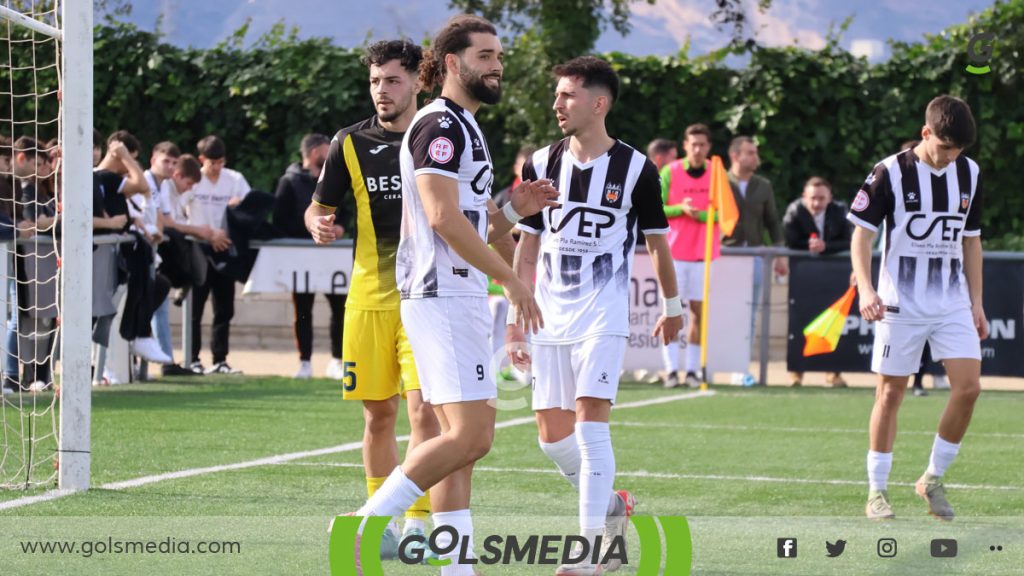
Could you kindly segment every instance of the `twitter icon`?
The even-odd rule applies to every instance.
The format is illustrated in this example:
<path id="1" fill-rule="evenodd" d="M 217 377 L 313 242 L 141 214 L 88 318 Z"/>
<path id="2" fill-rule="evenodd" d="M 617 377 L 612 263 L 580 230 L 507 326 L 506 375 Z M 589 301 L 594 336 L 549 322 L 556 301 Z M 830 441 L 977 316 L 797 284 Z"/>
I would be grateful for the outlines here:
<path id="1" fill-rule="evenodd" d="M 847 542 L 844 540 L 838 540 L 834 543 L 826 541 L 827 556 L 833 558 L 842 555 L 845 549 Z"/>

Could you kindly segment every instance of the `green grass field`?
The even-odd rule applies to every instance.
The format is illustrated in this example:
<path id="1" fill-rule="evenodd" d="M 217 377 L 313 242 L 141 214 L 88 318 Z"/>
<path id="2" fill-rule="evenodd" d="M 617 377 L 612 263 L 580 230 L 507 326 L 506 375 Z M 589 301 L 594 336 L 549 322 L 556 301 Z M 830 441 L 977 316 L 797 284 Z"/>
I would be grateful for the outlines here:
<path id="1" fill-rule="evenodd" d="M 864 520 L 866 424 L 873 397 L 871 390 L 715 388 L 715 395 L 700 397 L 688 391 L 666 392 L 655 386 L 625 383 L 612 419 L 619 487 L 632 489 L 640 501 L 640 514 L 687 516 L 693 538 L 693 574 L 1021 574 L 1024 563 L 1024 432 L 1021 425 L 1024 393 L 990 392 L 983 395 L 960 456 L 947 475 L 950 497 L 960 516 L 950 525 L 929 518 L 910 486 L 926 465 L 936 423 L 947 397 L 941 393 L 904 400 L 890 489 L 898 519 L 880 524 Z M 86 493 L 0 511 L 0 574 L 329 574 L 326 527 L 331 515 L 356 510 L 366 497 L 360 456 L 361 414 L 359 405 L 341 402 L 336 383 L 269 378 L 209 377 L 97 390 L 93 397 L 93 489 Z M 576 496 L 538 449 L 534 425 L 516 420 L 531 415 L 519 391 L 503 391 L 499 422 L 514 421 L 498 430 L 493 451 L 479 465 L 474 487 L 473 507 L 478 548 L 486 534 L 575 533 Z M 240 541 L 239 554 L 36 554 L 22 552 L 22 541 L 69 540 L 105 542 L 109 540 Z M 166 473 L 240 463 L 339 445 L 332 453 L 298 456 L 125 487 L 110 484 Z M 484 575 L 552 574 L 551 566 L 481 566 Z M 930 558 L 931 538 L 957 538 L 958 558 Z M 439 569 L 391 562 L 385 563 L 385 574 L 438 574 Z M 777 538 L 799 539 L 797 559 L 776 558 Z M 879 558 L 876 540 L 891 537 L 899 542 L 895 558 Z M 846 552 L 838 558 L 825 558 L 825 541 L 847 540 Z M 44 492 L 40 490 L 0 493 L 0 503 Z M 636 554 L 618 574 L 638 574 Z M 630 551 L 639 550 L 635 532 L 631 534 Z"/>

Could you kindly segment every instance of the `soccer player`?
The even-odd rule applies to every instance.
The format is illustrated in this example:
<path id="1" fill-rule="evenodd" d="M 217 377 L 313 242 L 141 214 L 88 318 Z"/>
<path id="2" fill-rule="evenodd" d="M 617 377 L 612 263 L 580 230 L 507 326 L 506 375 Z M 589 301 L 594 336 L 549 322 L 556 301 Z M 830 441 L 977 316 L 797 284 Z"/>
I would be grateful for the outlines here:
<path id="1" fill-rule="evenodd" d="M 710 202 L 711 173 L 706 159 L 710 150 L 711 131 L 705 124 L 692 124 L 685 129 L 683 142 L 684 158 L 671 162 L 661 170 L 661 187 L 664 210 L 669 222 L 668 242 L 671 246 L 680 297 L 689 302 L 689 323 L 685 348 L 685 377 L 681 382 L 678 375 L 680 345 L 670 344 L 662 347 L 664 364 L 667 374 L 664 384 L 665 389 L 681 386 L 698 386 L 702 380 L 699 375 L 701 350 L 700 329 L 704 278 L 707 208 Z M 716 221 L 714 225 L 712 261 L 720 256 L 721 235 Z"/>
<path id="2" fill-rule="evenodd" d="M 532 361 L 534 382 L 532 402 L 538 426 L 540 447 L 579 493 L 580 533 L 592 543 L 604 532 L 604 548 L 617 536 L 624 536 L 635 501 L 628 491 L 613 492 L 615 464 L 609 429 L 610 410 L 615 400 L 629 334 L 628 318 L 630 275 L 638 230 L 643 230 L 666 305 L 665 313 L 657 322 L 653 333 L 667 343 L 676 338 L 682 326 L 683 308 L 678 294 L 672 256 L 666 237 L 669 227 L 662 204 L 660 179 L 655 165 L 642 153 L 607 134 L 605 119 L 618 96 L 619 78 L 606 61 L 590 56 L 576 58 L 553 68 L 558 80 L 553 108 L 565 139 L 535 152 L 523 167 L 524 179 L 548 178 L 557 183 L 560 205 L 523 220 L 517 226 L 523 233 L 516 256 L 516 275 L 526 283 L 536 277 L 537 301 L 547 323 L 534 339 L 532 355 L 525 350 L 524 331 L 510 321 L 506 335 L 512 361 L 519 366 Z M 589 576 L 620 568 L 618 560 L 605 567 L 587 562 L 559 567 L 557 575 Z"/>
<path id="3" fill-rule="evenodd" d="M 423 56 L 421 48 L 405 40 L 379 41 L 368 48 L 362 62 L 368 67 L 370 93 L 377 115 L 339 131 L 330 144 L 326 160 L 310 204 L 305 213 L 306 225 L 317 244 L 329 244 L 345 232 L 336 221 L 336 212 L 350 190 L 355 198 L 356 216 L 355 258 L 344 318 L 342 350 L 344 399 L 362 401 L 364 416 L 363 458 L 368 495 L 372 497 L 399 463 L 395 428 L 401 395 L 405 396 L 411 429 L 408 451 L 441 432 L 431 406 L 424 403 L 411 348 L 401 321 L 395 271 L 403 193 L 398 153 L 404 134 L 417 112 L 416 95 L 422 90 L 417 71 Z M 423 494 L 406 509 L 405 535 L 423 535 L 430 508 L 429 496 Z M 395 558 L 399 541 L 397 525 L 390 525 L 382 542 L 381 555 L 385 558 Z"/>
<path id="4" fill-rule="evenodd" d="M 897 412 L 905 392 L 909 376 L 917 372 L 924 344 L 929 342 L 934 358 L 944 363 L 952 390 L 935 437 L 928 467 L 915 486 L 916 493 L 927 502 L 929 513 L 940 519 L 950 521 L 955 513 L 947 500 L 941 479 L 957 454 L 980 392 L 980 341 L 988 336 L 988 325 L 982 305 L 982 255 L 981 238 L 982 190 L 979 166 L 961 153 L 975 141 L 975 122 L 968 104 L 958 98 L 945 95 L 933 99 L 927 107 L 919 145 L 884 159 L 876 165 L 855 198 L 848 218 L 856 225 L 851 246 L 852 265 L 857 278 L 860 311 L 864 319 L 876 322 L 871 369 L 881 376 L 870 421 L 867 466 L 870 489 L 865 515 L 873 519 L 895 517 L 887 491 L 897 424 Z M 885 223 L 881 265 L 877 293 L 871 279 L 871 241 Z"/>
<path id="5" fill-rule="evenodd" d="M 556 193 L 550 183 L 525 181 L 510 194 L 510 202 L 500 210 L 487 209 L 494 172 L 487 141 L 474 116 L 482 103 L 494 104 L 500 100 L 503 50 L 493 25 L 480 17 L 462 15 L 452 18 L 436 36 L 419 69 L 424 88 L 441 87 L 441 95 L 417 113 L 403 139 L 400 154 L 403 212 L 397 259 L 397 279 L 401 302 L 401 318 L 412 347 L 424 401 L 433 404 L 443 432 L 408 451 L 402 466 L 395 467 L 381 488 L 356 513 L 361 516 L 395 516 L 430 489 L 435 527 L 450 526 L 462 536 L 473 536 L 469 507 L 472 467 L 490 448 L 494 433 L 496 386 L 491 370 L 490 319 L 487 303 L 487 275 L 502 283 L 525 326 L 536 329 L 542 321 L 531 291 L 486 243 L 505 235 L 522 216 L 530 216 L 549 204 Z M 442 576 L 473 574 L 471 566 L 458 563 L 461 546 L 441 558 L 454 561 L 442 568 Z M 472 540 L 464 554 L 472 556 Z"/>

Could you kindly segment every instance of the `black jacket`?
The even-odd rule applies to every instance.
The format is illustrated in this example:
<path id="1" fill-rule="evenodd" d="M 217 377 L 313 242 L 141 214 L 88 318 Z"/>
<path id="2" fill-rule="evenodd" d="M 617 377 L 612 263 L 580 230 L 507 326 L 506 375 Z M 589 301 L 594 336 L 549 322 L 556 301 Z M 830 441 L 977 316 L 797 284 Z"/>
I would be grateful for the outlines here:
<path id="1" fill-rule="evenodd" d="M 825 242 L 825 254 L 849 251 L 853 229 L 852 225 L 846 220 L 847 209 L 845 205 L 834 200 L 826 206 L 823 234 L 819 232 L 814 222 L 814 217 L 798 198 L 789 204 L 783 218 L 783 227 L 787 247 L 796 250 L 807 250 L 811 234 L 817 234 L 821 240 Z"/>
<path id="2" fill-rule="evenodd" d="M 292 238 L 311 238 L 304 222 L 304 214 L 311 201 L 317 183 L 308 170 L 304 169 L 300 163 L 296 162 L 290 165 L 277 184 L 272 220 L 275 231 L 280 236 Z"/>

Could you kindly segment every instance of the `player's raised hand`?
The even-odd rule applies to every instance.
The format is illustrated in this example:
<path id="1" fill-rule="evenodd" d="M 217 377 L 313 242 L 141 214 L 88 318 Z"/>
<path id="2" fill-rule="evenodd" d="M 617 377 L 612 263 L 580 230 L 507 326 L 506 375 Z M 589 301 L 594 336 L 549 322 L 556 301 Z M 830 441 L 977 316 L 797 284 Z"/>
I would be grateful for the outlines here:
<path id="1" fill-rule="evenodd" d="M 534 215 L 546 207 L 553 207 L 558 205 L 557 201 L 559 194 L 557 189 L 553 186 L 551 180 L 541 179 L 535 181 L 525 180 L 510 193 L 509 200 L 516 212 L 523 217 Z"/>
<path id="2" fill-rule="evenodd" d="M 875 321 L 884 319 L 885 307 L 879 295 L 870 287 L 860 287 L 859 292 L 859 307 L 862 318 L 868 321 Z"/>
<path id="3" fill-rule="evenodd" d="M 514 312 L 516 320 L 515 324 L 525 330 L 536 334 L 543 326 L 543 319 L 540 309 L 535 300 L 531 289 L 521 280 L 517 278 L 503 286 L 510 306 Z"/>
<path id="4" fill-rule="evenodd" d="M 337 215 L 334 214 L 323 216 L 319 216 L 316 220 L 315 225 L 310 230 L 311 235 L 317 245 L 321 245 L 328 244 L 336 240 L 337 236 L 334 222 Z"/>
<path id="5" fill-rule="evenodd" d="M 528 344 L 526 340 L 525 333 L 521 327 L 515 324 L 509 324 L 506 328 L 505 348 L 509 358 L 513 366 L 518 369 L 524 371 L 528 370 L 532 361 L 529 351 Z"/>
<path id="6" fill-rule="evenodd" d="M 682 329 L 683 325 L 683 319 L 682 315 L 671 316 L 667 316 L 663 314 L 657 321 L 652 334 L 656 338 L 660 336 L 664 344 L 668 344 L 672 342 L 678 341 L 679 333 Z"/>

